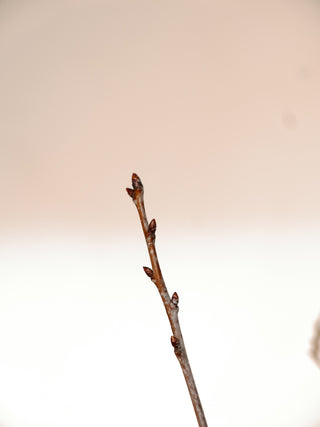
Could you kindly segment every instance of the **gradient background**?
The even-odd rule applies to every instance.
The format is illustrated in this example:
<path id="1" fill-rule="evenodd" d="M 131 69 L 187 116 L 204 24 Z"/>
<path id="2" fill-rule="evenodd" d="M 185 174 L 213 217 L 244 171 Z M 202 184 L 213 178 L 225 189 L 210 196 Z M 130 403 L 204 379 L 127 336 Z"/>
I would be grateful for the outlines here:
<path id="1" fill-rule="evenodd" d="M 320 41 L 320 4 L 316 1 L 221 1 L 88 0 L 28 1 L 0 1 L 0 189 L 1 193 L 0 232 L 0 427 L 141 426 L 196 426 L 196 421 L 180 369 L 170 345 L 170 328 L 156 290 L 142 272 L 142 265 L 150 265 L 137 214 L 124 189 L 130 185 L 131 172 L 138 173 L 145 185 L 147 213 L 158 222 L 157 244 L 161 266 L 170 292 L 179 292 L 182 329 L 209 426 L 316 427 L 320 424 L 320 374 L 308 355 L 312 325 L 320 309 L 320 195 L 319 191 Z"/>

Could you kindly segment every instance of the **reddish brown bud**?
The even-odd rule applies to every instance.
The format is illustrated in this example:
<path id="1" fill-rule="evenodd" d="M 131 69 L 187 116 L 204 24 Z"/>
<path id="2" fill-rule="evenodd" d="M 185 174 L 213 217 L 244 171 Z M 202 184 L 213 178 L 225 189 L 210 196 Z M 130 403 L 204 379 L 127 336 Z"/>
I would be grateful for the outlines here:
<path id="1" fill-rule="evenodd" d="M 132 198 L 134 197 L 134 190 L 130 188 L 126 188 L 126 190 L 129 196 Z"/>
<path id="2" fill-rule="evenodd" d="M 148 232 L 154 234 L 156 230 L 157 225 L 156 224 L 156 220 L 154 219 L 152 219 L 148 227 Z"/>
<path id="3" fill-rule="evenodd" d="M 145 267 L 143 267 L 145 274 L 146 272 L 146 275 L 152 279 L 153 277 L 153 270 L 148 267 L 143 266 Z"/>
<path id="4" fill-rule="evenodd" d="M 177 349 L 179 345 L 179 341 L 176 337 L 172 336 L 171 337 L 171 343 L 174 348 Z"/>
<path id="5" fill-rule="evenodd" d="M 179 299 L 178 295 L 175 291 L 172 296 L 171 301 L 175 306 L 178 306 L 179 300 Z"/>
<path id="6" fill-rule="evenodd" d="M 143 189 L 143 185 L 138 175 L 134 173 L 132 175 L 132 183 L 133 189 Z"/>

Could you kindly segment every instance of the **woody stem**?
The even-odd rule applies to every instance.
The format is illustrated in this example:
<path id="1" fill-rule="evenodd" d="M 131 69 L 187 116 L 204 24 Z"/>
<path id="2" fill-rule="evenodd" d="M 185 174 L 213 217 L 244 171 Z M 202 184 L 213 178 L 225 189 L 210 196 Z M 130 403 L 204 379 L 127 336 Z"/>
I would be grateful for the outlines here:
<path id="1" fill-rule="evenodd" d="M 181 330 L 178 316 L 179 306 L 178 307 L 179 299 L 176 292 L 170 297 L 163 278 L 158 259 L 155 244 L 156 220 L 154 219 L 148 224 L 144 203 L 144 194 L 142 182 L 136 174 L 132 174 L 132 181 L 133 189 L 128 188 L 127 191 L 129 195 L 133 200 L 137 209 L 144 234 L 148 250 L 152 268 L 144 267 L 145 272 L 148 276 L 155 284 L 159 292 L 169 320 L 172 331 L 171 341 L 176 356 L 180 364 L 189 392 L 199 427 L 207 427 L 207 424 L 201 403 L 188 358 Z"/>

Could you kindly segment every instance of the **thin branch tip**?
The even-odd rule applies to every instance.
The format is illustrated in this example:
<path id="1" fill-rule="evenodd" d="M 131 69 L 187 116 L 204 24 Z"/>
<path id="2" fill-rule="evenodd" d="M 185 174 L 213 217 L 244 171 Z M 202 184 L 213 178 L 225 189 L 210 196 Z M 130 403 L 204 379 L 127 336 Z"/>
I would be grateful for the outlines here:
<path id="1" fill-rule="evenodd" d="M 174 349 L 174 353 L 180 364 L 189 392 L 198 422 L 199 427 L 207 427 L 207 425 L 199 396 L 193 376 L 190 364 L 188 358 L 181 330 L 178 316 L 179 308 L 179 297 L 176 291 L 171 297 L 166 287 L 161 271 L 158 259 L 155 245 L 157 225 L 155 218 L 148 222 L 144 202 L 144 190 L 142 182 L 139 176 L 135 173 L 132 174 L 132 188 L 126 188 L 128 194 L 132 199 L 137 209 L 148 250 L 152 269 L 143 265 L 143 270 L 155 285 L 159 292 L 169 320 L 172 332 L 171 343 Z"/>

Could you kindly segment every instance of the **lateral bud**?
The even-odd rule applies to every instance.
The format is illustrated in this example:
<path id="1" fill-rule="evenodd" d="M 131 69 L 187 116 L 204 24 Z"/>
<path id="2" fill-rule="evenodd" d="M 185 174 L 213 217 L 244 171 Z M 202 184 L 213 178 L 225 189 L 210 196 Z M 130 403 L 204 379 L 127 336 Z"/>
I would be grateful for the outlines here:
<path id="1" fill-rule="evenodd" d="M 179 341 L 175 336 L 171 336 L 171 342 L 172 346 L 176 349 L 179 347 Z"/>
<path id="2" fill-rule="evenodd" d="M 171 301 L 174 305 L 174 306 L 178 307 L 179 299 L 179 297 L 177 293 L 175 291 L 172 296 Z"/>
<path id="3" fill-rule="evenodd" d="M 174 348 L 174 352 L 179 361 L 181 361 L 182 354 L 182 350 L 180 342 L 175 336 L 171 336 L 171 343 Z"/>
<path id="4" fill-rule="evenodd" d="M 152 219 L 148 227 L 148 232 L 151 234 L 155 234 L 157 226 L 156 224 L 156 220 L 154 219 Z"/>
<path id="5" fill-rule="evenodd" d="M 153 279 L 153 270 L 148 267 L 144 267 L 146 266 L 143 267 L 144 271 L 149 278 L 152 279 Z"/>
<path id="6" fill-rule="evenodd" d="M 133 173 L 132 176 L 132 183 L 133 189 L 141 189 L 141 190 L 143 189 L 143 185 L 140 178 L 139 177 L 136 173 Z"/>
<path id="7" fill-rule="evenodd" d="M 130 188 L 126 188 L 126 190 L 129 196 L 132 198 L 134 197 L 134 190 Z"/>

